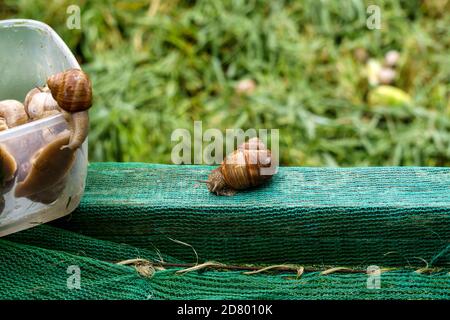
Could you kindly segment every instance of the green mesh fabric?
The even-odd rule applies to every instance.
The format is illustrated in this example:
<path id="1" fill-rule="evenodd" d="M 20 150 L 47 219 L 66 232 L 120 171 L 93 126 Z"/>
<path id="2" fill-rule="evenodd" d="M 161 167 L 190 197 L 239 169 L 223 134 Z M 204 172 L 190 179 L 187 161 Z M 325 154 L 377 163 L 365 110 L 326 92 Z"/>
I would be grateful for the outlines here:
<path id="1" fill-rule="evenodd" d="M 90 166 L 85 195 L 79 208 L 71 215 L 49 224 L 35 227 L 0 239 L 0 297 L 4 299 L 216 299 L 450 299 L 450 171 L 445 168 L 355 168 L 341 169 L 319 168 L 282 168 L 268 185 L 230 197 L 212 196 L 198 179 L 205 179 L 212 168 L 204 166 L 178 166 L 129 163 L 95 163 Z M 117 265 L 118 261 L 137 258 L 181 264 L 195 263 L 197 254 L 199 263 L 212 260 L 237 265 L 295 264 L 314 267 L 318 272 L 306 272 L 297 279 L 295 273 L 277 272 L 245 275 L 240 271 L 206 269 L 181 275 L 174 273 L 181 268 L 168 267 L 149 276 L 142 275 L 132 266 Z M 338 266 L 364 270 L 369 265 L 396 268 L 381 274 L 381 289 L 367 289 L 368 275 L 363 272 L 321 275 L 319 271 Z M 71 265 L 79 266 L 81 271 L 81 289 L 67 289 L 67 267 Z M 427 265 L 430 269 L 423 273 L 414 271 Z"/>

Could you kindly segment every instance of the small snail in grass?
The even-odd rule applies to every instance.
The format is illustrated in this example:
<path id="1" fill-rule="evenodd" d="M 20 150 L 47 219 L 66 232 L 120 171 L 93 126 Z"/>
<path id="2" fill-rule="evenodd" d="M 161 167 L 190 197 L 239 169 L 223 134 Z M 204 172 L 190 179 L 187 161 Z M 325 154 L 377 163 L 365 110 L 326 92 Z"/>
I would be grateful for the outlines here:
<path id="1" fill-rule="evenodd" d="M 89 130 L 89 123 L 88 110 L 92 104 L 92 86 L 88 75 L 81 70 L 77 69 L 70 69 L 63 72 L 50 76 L 47 80 L 47 85 L 53 97 L 59 106 L 63 111 L 65 117 L 69 124 L 71 134 L 69 143 L 62 147 L 74 150 L 79 148 L 86 138 Z"/>
<path id="2" fill-rule="evenodd" d="M 258 186 L 271 179 L 276 169 L 271 166 L 272 162 L 272 156 L 270 150 L 268 150 L 262 141 L 257 138 L 253 138 L 239 146 L 238 149 L 227 156 L 219 167 L 213 170 L 206 181 L 200 181 L 206 183 L 209 191 L 218 195 L 223 195 L 230 196 L 235 194 L 237 190 L 242 190 Z"/>

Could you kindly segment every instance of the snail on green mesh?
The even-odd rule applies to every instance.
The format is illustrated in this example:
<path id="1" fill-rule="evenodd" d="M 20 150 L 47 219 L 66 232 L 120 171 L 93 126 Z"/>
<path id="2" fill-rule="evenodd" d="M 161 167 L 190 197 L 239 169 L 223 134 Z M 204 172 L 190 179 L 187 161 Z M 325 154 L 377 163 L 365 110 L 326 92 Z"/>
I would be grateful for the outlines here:
<path id="1" fill-rule="evenodd" d="M 263 142 L 257 138 L 253 138 L 241 145 L 234 151 L 225 158 L 220 166 L 211 172 L 206 181 L 199 181 L 206 183 L 209 191 L 218 195 L 224 195 L 229 196 L 234 195 L 236 191 L 258 186 L 271 179 L 276 169 L 271 167 L 272 161 L 271 151 L 267 149 Z M 265 172 L 261 169 L 267 169 Z"/>
<path id="2" fill-rule="evenodd" d="M 88 110 L 92 105 L 92 85 L 88 75 L 80 69 L 70 69 L 63 72 L 50 76 L 47 80 L 47 84 L 52 96 L 63 111 L 64 116 L 68 122 L 71 133 L 69 143 L 61 148 L 67 148 L 74 150 L 80 147 L 88 135 L 89 127 L 89 121 Z"/>

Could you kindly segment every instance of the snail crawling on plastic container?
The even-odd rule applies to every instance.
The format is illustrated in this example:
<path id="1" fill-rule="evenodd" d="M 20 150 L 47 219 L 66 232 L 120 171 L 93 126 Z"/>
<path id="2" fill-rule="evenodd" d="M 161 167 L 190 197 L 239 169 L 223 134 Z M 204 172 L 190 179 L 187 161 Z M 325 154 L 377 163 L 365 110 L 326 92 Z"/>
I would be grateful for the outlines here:
<path id="1" fill-rule="evenodd" d="M 70 69 L 63 72 L 50 76 L 47 80 L 47 85 L 53 97 L 56 101 L 58 105 L 64 112 L 65 117 L 69 124 L 71 134 L 69 142 L 64 148 L 68 148 L 72 150 L 79 148 L 86 138 L 89 130 L 89 121 L 88 110 L 92 105 L 92 85 L 88 75 L 80 69 Z"/>
<path id="2" fill-rule="evenodd" d="M 258 186 L 269 180 L 276 173 L 276 168 L 272 167 L 272 158 L 271 151 L 267 149 L 263 142 L 257 138 L 253 138 L 239 146 L 238 149 L 227 156 L 219 167 L 213 170 L 206 181 L 199 181 L 206 183 L 209 191 L 218 195 L 223 195 L 230 196 L 235 194 L 237 190 L 242 190 Z"/>
<path id="3" fill-rule="evenodd" d="M 15 197 L 26 197 L 35 202 L 50 203 L 56 200 L 64 189 L 67 176 L 75 160 L 75 153 L 87 137 L 89 126 L 88 110 L 92 104 L 92 89 L 91 82 L 87 74 L 78 69 L 70 69 L 51 76 L 47 79 L 47 87 L 38 87 L 30 91 L 27 95 L 24 103 L 27 114 L 31 120 L 41 118 L 61 111 L 69 125 L 69 129 L 62 132 L 49 143 L 37 151 L 32 157 L 27 175 L 19 180 L 15 190 Z"/>
<path id="4" fill-rule="evenodd" d="M 25 98 L 24 105 L 29 118 L 34 120 L 49 116 L 62 110 L 64 116 L 68 123 L 71 134 L 69 143 L 61 148 L 67 148 L 74 150 L 80 147 L 88 135 L 89 127 L 89 121 L 88 110 L 92 105 L 92 85 L 88 75 L 80 69 L 70 69 L 53 75 L 47 78 L 47 87 L 37 87 L 31 90 Z"/>

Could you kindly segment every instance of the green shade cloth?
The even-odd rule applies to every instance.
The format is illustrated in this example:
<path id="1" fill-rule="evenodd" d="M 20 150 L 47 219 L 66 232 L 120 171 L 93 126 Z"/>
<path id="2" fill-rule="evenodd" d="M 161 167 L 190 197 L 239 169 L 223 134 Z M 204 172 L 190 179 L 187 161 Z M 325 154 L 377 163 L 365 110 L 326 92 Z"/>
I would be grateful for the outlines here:
<path id="1" fill-rule="evenodd" d="M 66 299 L 204 299 L 209 298 L 260 299 L 450 299 L 450 168 L 395 168 L 282 168 L 268 185 L 230 197 L 219 197 L 209 193 L 205 185 L 195 180 L 206 178 L 212 167 L 202 166 L 178 166 L 134 163 L 93 163 L 89 169 L 86 191 L 80 206 L 73 214 L 47 225 L 38 226 L 0 239 L 0 297 L 26 299 L 43 298 Z M 306 272 L 296 280 L 295 273 L 279 272 L 244 275 L 242 271 L 206 270 L 179 275 L 174 273 L 181 268 L 167 268 L 147 277 L 140 274 L 131 266 L 116 265 L 118 261 L 137 258 L 174 263 L 196 263 L 197 255 L 200 263 L 211 260 L 237 265 L 295 264 L 314 267 L 318 272 Z M 365 270 L 370 265 L 397 268 L 380 274 L 381 289 L 367 289 L 368 275 L 363 272 L 320 275 L 320 271 L 335 266 Z M 81 271 L 81 289 L 67 289 L 67 268 L 71 265 L 79 266 Z M 433 272 L 419 273 L 414 271 L 427 265 Z"/>

